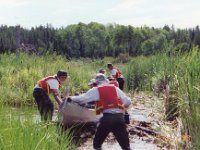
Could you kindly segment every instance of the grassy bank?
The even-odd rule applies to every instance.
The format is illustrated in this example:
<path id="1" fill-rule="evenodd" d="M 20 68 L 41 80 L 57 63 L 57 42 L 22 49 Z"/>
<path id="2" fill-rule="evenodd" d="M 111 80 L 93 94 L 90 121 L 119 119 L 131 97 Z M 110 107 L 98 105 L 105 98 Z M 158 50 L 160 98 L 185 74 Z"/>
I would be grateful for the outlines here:
<path id="1" fill-rule="evenodd" d="M 34 114 L 31 110 L 30 108 L 23 109 L 22 107 L 20 111 L 13 108 L 9 108 L 5 107 L 2 109 L 0 109 L 0 142 L 0 150 L 47 150 L 45 149 L 53 150 L 57 149 L 64 150 L 68 149 L 72 150 L 76 148 L 71 143 L 72 137 L 70 133 L 69 135 L 69 130 L 68 132 L 67 130 L 65 134 L 59 134 L 59 130 L 54 123 L 50 123 L 46 124 L 37 122 L 34 118 Z"/>
<path id="2" fill-rule="evenodd" d="M 178 93 L 180 100 L 180 109 L 181 118 L 183 119 L 184 131 L 184 135 L 189 139 L 191 138 L 193 146 L 193 149 L 200 149 L 200 136 L 199 138 L 200 132 L 200 53 L 196 51 L 193 51 L 193 52 L 183 58 L 181 66 L 183 73 L 182 77 L 179 78 L 179 84 Z"/>
<path id="3" fill-rule="evenodd" d="M 200 55 L 198 48 L 194 48 L 189 54 L 181 54 L 174 56 L 170 56 L 165 54 L 147 57 L 138 57 L 132 60 L 127 67 L 128 72 L 127 75 L 127 84 L 129 90 L 139 91 L 150 90 L 148 91 L 154 90 L 158 93 L 161 92 L 165 93 L 168 88 L 168 95 L 164 95 L 167 96 L 165 104 L 168 103 L 169 107 L 171 107 L 169 113 L 179 114 L 182 120 L 183 126 L 182 132 L 183 140 L 188 147 L 191 140 L 193 149 L 200 149 L 199 139 L 200 131 L 200 118 L 199 114 L 200 110 Z"/>

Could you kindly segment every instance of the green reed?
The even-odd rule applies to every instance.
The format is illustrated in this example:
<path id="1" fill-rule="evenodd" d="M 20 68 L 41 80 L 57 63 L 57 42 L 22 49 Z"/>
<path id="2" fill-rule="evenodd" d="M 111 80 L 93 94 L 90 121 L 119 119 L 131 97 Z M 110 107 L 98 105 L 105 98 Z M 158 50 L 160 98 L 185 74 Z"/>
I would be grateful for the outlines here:
<path id="1" fill-rule="evenodd" d="M 94 75 L 98 72 L 99 68 L 106 68 L 106 64 L 107 60 L 96 60 L 94 61 L 90 59 L 68 60 L 65 57 L 53 54 L 48 54 L 41 56 L 32 55 L 28 55 L 23 53 L 17 55 L 15 54 L 9 54 L 5 53 L 0 55 L 0 95 L 1 95 L 0 99 L 0 103 L 12 104 L 21 105 L 25 105 L 30 104 L 31 106 L 34 102 L 32 94 L 33 89 L 36 84 L 38 80 L 46 76 L 56 74 L 58 70 L 63 69 L 67 71 L 70 77 L 70 93 L 72 94 L 76 91 L 84 91 L 88 89 L 88 83 L 91 78 L 94 78 Z M 64 89 L 65 84 L 62 88 Z"/>
<path id="2" fill-rule="evenodd" d="M 64 150 L 71 150 L 75 149 L 75 147 L 72 143 L 72 135 L 69 131 L 68 129 L 65 133 L 66 134 L 61 134 L 59 129 L 54 122 L 45 123 L 37 121 L 36 118 L 34 120 L 34 114 L 31 110 L 31 108 L 25 109 L 21 108 L 21 110 L 20 111 L 15 108 L 8 108 L 4 106 L 0 111 L 0 150 L 47 150 L 45 149 L 53 150 L 57 149 Z"/>

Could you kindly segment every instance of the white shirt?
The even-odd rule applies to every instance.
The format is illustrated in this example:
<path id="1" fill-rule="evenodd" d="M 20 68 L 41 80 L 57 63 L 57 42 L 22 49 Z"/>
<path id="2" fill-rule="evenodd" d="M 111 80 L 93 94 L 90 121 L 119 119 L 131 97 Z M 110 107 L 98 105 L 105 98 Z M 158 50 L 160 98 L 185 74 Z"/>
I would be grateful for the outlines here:
<path id="1" fill-rule="evenodd" d="M 118 70 L 114 68 L 110 71 L 112 76 L 116 76 L 116 75 L 118 71 Z M 118 77 L 120 78 L 124 78 L 124 76 L 122 74 Z"/>
<path id="2" fill-rule="evenodd" d="M 57 79 L 51 79 L 47 80 L 48 86 L 49 84 L 50 89 L 59 90 L 59 83 Z"/>
<path id="3" fill-rule="evenodd" d="M 113 68 L 111 71 L 111 75 L 114 76 L 117 74 L 117 69 Z"/>
<path id="4" fill-rule="evenodd" d="M 94 101 L 99 101 L 100 97 L 98 89 L 98 87 L 94 87 L 85 93 L 81 95 L 77 96 L 71 96 L 72 101 L 82 104 Z M 117 95 L 119 98 L 123 103 L 126 109 L 131 103 L 131 98 L 125 95 L 126 94 L 117 87 L 115 87 L 117 94 Z M 123 113 L 123 111 L 121 109 L 117 108 L 110 108 L 112 109 L 107 109 L 103 110 L 103 113 Z M 105 84 L 102 85 L 111 85 L 107 83 Z"/>
<path id="5" fill-rule="evenodd" d="M 59 90 L 59 81 L 58 83 L 57 79 L 49 79 L 48 81 L 47 79 L 47 84 L 48 84 L 51 90 Z M 36 84 L 35 88 L 40 88 L 39 84 Z"/>

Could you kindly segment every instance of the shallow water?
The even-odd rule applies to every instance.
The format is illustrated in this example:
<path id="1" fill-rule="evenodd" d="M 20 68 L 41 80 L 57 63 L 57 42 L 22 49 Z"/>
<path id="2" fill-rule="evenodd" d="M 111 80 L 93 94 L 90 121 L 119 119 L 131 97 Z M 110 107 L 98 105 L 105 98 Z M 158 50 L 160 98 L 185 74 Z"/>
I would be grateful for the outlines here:
<path id="1" fill-rule="evenodd" d="M 134 150 L 160 150 L 157 146 L 151 143 L 147 143 L 144 141 L 138 139 L 134 139 L 134 142 L 131 142 L 130 145 L 131 149 Z M 108 148 L 110 150 L 121 150 L 121 149 L 118 143 L 112 144 L 114 145 L 109 145 L 105 143 L 104 145 L 103 143 L 103 148 L 106 150 Z"/>
<path id="2" fill-rule="evenodd" d="M 41 118 L 39 112 L 36 107 L 13 107 L 3 106 L 2 108 L 1 106 L 0 113 L 0 118 L 1 116 L 4 117 L 8 117 L 13 119 L 20 120 L 20 122 L 22 122 L 28 120 L 31 122 L 36 123 L 41 122 Z M 54 112 L 52 121 L 57 121 L 57 112 Z"/>
<path id="3" fill-rule="evenodd" d="M 130 119 L 132 120 L 143 121 L 147 121 L 148 120 L 147 116 L 139 111 L 140 110 L 133 109 L 133 111 L 132 109 L 130 113 L 129 111 Z"/>
<path id="4" fill-rule="evenodd" d="M 130 146 L 132 150 L 162 150 L 154 144 L 150 143 L 148 143 L 139 139 L 133 139 L 135 140 L 130 142 Z M 121 150 L 121 148 L 117 142 L 113 143 L 108 143 L 104 142 L 102 146 L 103 150 Z M 88 142 L 86 145 L 79 147 L 79 150 L 93 150 L 92 145 L 92 141 Z"/>

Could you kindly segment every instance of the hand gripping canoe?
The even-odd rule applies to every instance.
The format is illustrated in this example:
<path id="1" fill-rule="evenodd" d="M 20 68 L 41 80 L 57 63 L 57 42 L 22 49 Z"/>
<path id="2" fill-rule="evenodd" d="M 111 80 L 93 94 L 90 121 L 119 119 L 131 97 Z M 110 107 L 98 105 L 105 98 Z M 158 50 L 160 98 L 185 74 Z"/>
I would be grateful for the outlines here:
<path id="1" fill-rule="evenodd" d="M 60 106 L 59 112 L 58 115 L 58 120 L 61 124 L 66 125 L 70 125 L 78 123 L 82 123 L 97 122 L 99 121 L 100 116 L 98 116 L 95 114 L 95 110 L 88 109 L 84 107 L 82 107 L 75 103 L 70 103 L 66 101 L 64 101 Z"/>

